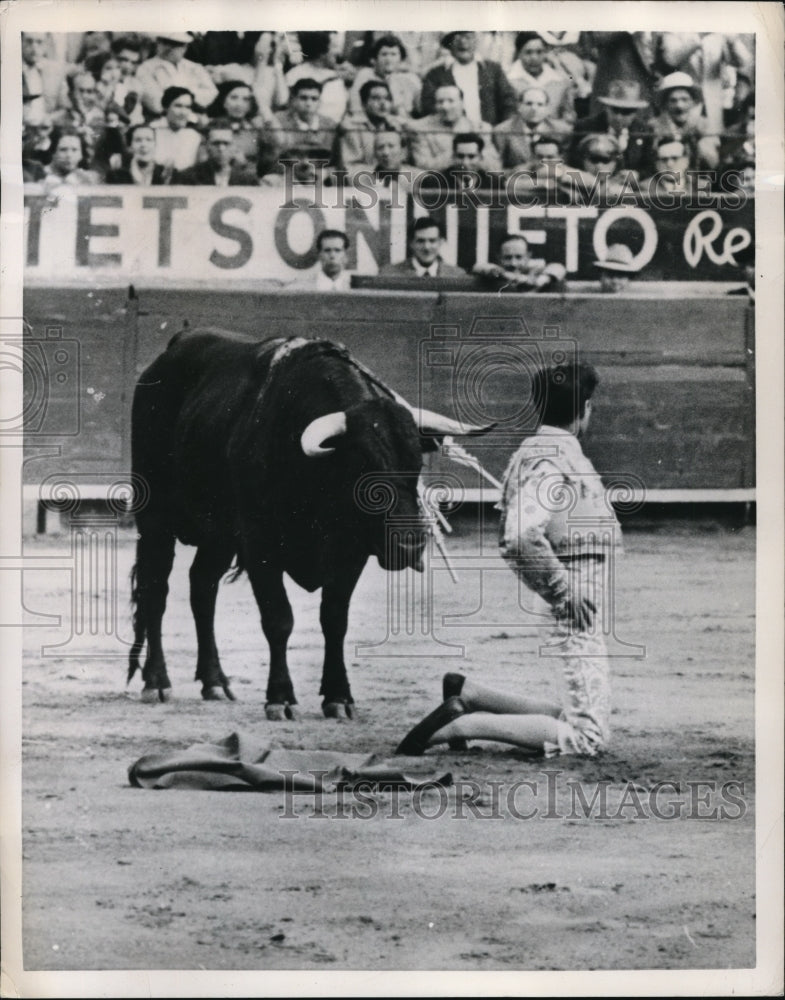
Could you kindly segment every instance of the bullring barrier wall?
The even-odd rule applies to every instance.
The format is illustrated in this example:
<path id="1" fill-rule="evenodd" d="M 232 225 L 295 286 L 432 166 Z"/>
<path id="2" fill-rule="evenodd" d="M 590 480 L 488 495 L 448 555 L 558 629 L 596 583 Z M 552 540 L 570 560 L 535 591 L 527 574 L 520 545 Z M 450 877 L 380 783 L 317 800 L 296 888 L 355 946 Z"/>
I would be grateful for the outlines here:
<path id="1" fill-rule="evenodd" d="M 577 288 L 565 295 L 499 295 L 463 292 L 362 290 L 326 295 L 313 292 L 109 287 L 91 289 L 32 287 L 25 291 L 25 484 L 44 498 L 65 478 L 75 482 L 82 496 L 102 494 L 130 469 L 130 401 L 137 376 L 181 329 L 214 326 L 262 338 L 277 336 L 319 337 L 341 341 L 365 365 L 412 403 L 472 422 L 497 421 L 496 429 L 483 438 L 462 441 L 496 479 L 531 422 L 527 381 L 535 364 L 580 355 L 597 365 L 601 381 L 585 449 L 603 475 L 622 479 L 647 500 L 751 500 L 755 495 L 753 310 L 746 295 L 727 295 L 724 285 L 643 284 L 610 297 Z M 430 467 L 462 485 L 465 499 L 495 499 L 494 491 L 474 472 L 437 458 Z"/>

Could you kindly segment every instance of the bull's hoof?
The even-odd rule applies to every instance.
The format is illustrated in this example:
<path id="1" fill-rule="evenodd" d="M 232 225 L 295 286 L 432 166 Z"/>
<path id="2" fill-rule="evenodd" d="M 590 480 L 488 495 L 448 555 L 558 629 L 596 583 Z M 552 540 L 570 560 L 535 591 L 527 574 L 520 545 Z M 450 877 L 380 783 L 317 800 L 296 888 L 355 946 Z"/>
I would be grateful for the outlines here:
<path id="1" fill-rule="evenodd" d="M 228 684 L 217 686 L 207 686 L 202 688 L 202 699 L 208 701 L 217 701 L 236 700 Z"/>
<path id="2" fill-rule="evenodd" d="M 287 720 L 296 721 L 300 718 L 299 711 L 294 704 L 286 703 L 266 703 L 265 708 L 266 717 L 270 721 L 282 721 Z"/>
<path id="3" fill-rule="evenodd" d="M 349 703 L 339 702 L 325 702 L 322 707 L 323 713 L 326 718 L 331 718 L 340 719 L 345 718 L 352 719 L 354 716 L 353 705 Z"/>
<path id="4" fill-rule="evenodd" d="M 150 704 L 154 704 L 171 701 L 172 692 L 171 687 L 165 688 L 143 688 L 141 695 L 141 699 L 142 703 Z"/>

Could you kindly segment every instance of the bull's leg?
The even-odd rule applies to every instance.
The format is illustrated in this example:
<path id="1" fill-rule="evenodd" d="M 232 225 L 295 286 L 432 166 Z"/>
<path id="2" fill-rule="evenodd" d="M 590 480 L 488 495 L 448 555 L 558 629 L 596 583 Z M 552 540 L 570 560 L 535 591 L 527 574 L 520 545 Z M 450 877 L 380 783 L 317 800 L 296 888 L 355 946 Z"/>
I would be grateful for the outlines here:
<path id="1" fill-rule="evenodd" d="M 260 560 L 249 560 L 248 573 L 260 612 L 262 628 L 269 645 L 270 660 L 266 698 L 266 710 L 267 718 L 274 721 L 298 717 L 293 707 L 297 704 L 287 662 L 287 645 L 294 623 L 292 611 L 283 582 L 283 572 L 267 565 Z"/>
<path id="2" fill-rule="evenodd" d="M 171 684 L 168 677 L 161 639 L 162 625 L 168 591 L 168 579 L 174 559 L 175 537 L 168 530 L 157 528 L 153 530 L 141 530 L 137 546 L 134 595 L 136 600 L 137 630 L 137 643 L 143 628 L 147 639 L 147 654 L 142 672 L 144 683 L 142 701 L 168 701 L 171 696 Z"/>
<path id="3" fill-rule="evenodd" d="M 326 717 L 338 718 L 344 716 L 352 719 L 354 702 L 351 692 L 344 659 L 344 642 L 348 624 L 348 614 L 351 597 L 366 561 L 363 559 L 343 566 L 326 580 L 323 586 L 320 610 L 320 620 L 325 642 L 324 660 L 320 693 L 323 697 L 322 710 Z M 341 564 L 336 559 L 336 566 Z"/>
<path id="4" fill-rule="evenodd" d="M 215 606 L 220 579 L 230 566 L 233 555 L 233 545 L 217 544 L 199 546 L 190 569 L 190 602 L 196 628 L 198 652 L 195 679 L 202 682 L 202 697 L 206 700 L 223 700 L 224 696 L 231 700 L 235 700 L 227 678 L 222 671 L 215 640 L 214 627 Z"/>

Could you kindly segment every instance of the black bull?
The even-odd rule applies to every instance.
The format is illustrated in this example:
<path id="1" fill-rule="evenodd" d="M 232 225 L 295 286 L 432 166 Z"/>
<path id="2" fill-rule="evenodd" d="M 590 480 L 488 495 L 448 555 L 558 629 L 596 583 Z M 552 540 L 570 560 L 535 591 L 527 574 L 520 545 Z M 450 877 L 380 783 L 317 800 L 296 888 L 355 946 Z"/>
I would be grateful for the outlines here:
<path id="1" fill-rule="evenodd" d="M 234 698 L 222 669 L 214 637 L 214 616 L 219 580 L 233 565 L 248 574 L 270 651 L 266 705 L 268 718 L 293 717 L 296 699 L 285 655 L 294 620 L 283 582 L 284 572 L 308 592 L 322 587 L 320 620 L 325 642 L 321 692 L 325 716 L 351 715 L 353 702 L 343 655 L 350 599 L 368 557 L 375 554 L 384 569 L 420 568 L 428 530 L 416 489 L 424 451 L 446 434 L 478 433 L 489 428 L 470 427 L 428 411 L 414 410 L 353 359 L 343 347 L 324 340 L 276 339 L 260 342 L 223 331 L 207 329 L 178 334 L 139 379 L 132 404 L 132 470 L 147 486 L 147 497 L 136 513 L 138 540 L 133 574 L 134 636 L 128 679 L 137 671 L 146 638 L 143 700 L 166 701 L 172 693 L 160 637 L 176 540 L 198 547 L 190 571 L 190 598 L 198 642 L 196 673 L 205 699 Z"/>

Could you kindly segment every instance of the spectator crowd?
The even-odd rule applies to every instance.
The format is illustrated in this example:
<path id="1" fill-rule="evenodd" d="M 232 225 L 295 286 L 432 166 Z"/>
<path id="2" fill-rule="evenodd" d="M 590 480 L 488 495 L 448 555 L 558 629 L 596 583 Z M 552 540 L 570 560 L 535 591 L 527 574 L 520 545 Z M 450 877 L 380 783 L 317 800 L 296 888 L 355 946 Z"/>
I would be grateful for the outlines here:
<path id="1" fill-rule="evenodd" d="M 723 181 L 732 170 L 746 191 L 754 188 L 754 38 L 718 33 L 619 32 L 257 32 L 23 34 L 23 179 L 52 188 L 62 184 L 162 184 L 282 186 L 285 182 L 338 184 L 369 183 L 499 189 L 513 183 L 545 191 L 602 178 L 611 192 L 632 177 L 641 186 L 658 183 L 658 191 L 729 190 Z"/>

